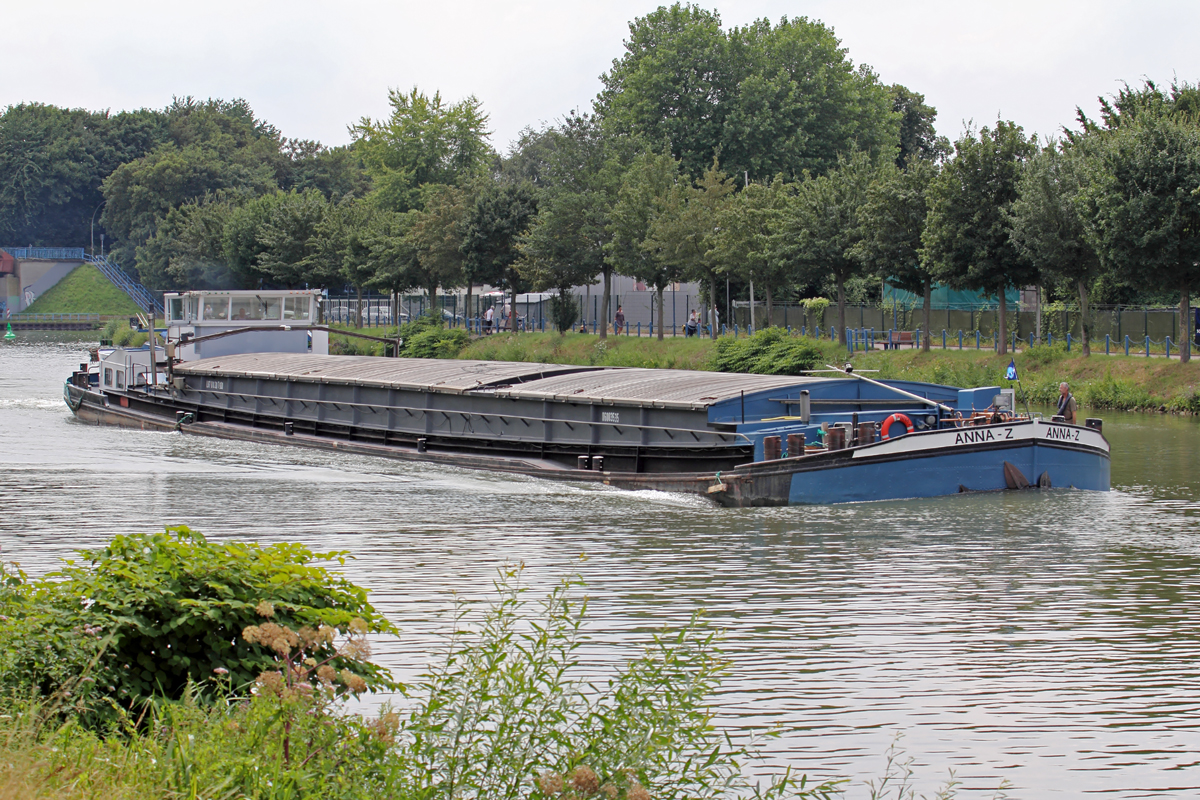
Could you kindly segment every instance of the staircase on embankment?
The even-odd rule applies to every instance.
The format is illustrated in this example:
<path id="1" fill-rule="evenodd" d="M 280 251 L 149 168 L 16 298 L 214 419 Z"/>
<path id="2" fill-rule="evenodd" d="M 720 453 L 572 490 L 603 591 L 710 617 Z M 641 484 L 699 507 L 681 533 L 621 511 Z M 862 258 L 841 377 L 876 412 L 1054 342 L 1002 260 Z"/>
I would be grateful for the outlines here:
<path id="1" fill-rule="evenodd" d="M 16 247 L 0 249 L 8 253 L 17 262 L 28 261 L 80 262 L 92 264 L 111 282 L 126 294 L 143 310 L 153 308 L 156 314 L 162 314 L 164 309 L 162 303 L 145 287 L 133 279 L 116 264 L 105 256 L 87 255 L 84 248 Z"/>

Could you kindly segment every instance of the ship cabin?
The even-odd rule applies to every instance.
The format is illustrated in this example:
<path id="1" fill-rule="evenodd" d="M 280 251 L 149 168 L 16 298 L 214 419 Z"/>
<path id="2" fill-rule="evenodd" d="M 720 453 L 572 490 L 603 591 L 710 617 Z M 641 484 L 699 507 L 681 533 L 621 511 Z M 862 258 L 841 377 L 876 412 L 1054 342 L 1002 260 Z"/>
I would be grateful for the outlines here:
<path id="1" fill-rule="evenodd" d="M 184 361 L 241 353 L 259 352 L 328 354 L 328 332 L 308 329 L 321 323 L 321 290 L 250 290 L 246 291 L 193 291 L 164 295 L 168 341 L 177 342 L 175 357 Z M 188 342 L 192 340 L 233 331 L 238 333 L 205 341 Z"/>

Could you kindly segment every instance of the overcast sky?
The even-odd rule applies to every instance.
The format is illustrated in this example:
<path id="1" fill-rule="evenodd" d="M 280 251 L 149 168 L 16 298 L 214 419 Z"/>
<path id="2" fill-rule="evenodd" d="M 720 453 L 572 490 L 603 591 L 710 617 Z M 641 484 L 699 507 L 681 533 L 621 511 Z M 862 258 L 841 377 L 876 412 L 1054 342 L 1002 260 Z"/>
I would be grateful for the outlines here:
<path id="1" fill-rule="evenodd" d="M 621 54 L 629 20 L 654 9 L 652 0 L 466 0 L 318 3 L 301 0 L 285 3 L 250 0 L 172 3 L 119 0 L 79 2 L 6 0 L 3 6 L 4 36 L 0 51 L 0 106 L 33 101 L 65 106 L 115 110 L 166 106 L 173 96 L 246 98 L 257 113 L 290 137 L 316 139 L 331 145 L 348 143 L 347 126 L 362 117 L 387 114 L 387 88 L 438 90 L 449 101 L 475 94 L 490 117 L 493 145 L 504 151 L 522 127 L 552 122 L 573 107 L 588 108 L 600 88 L 599 75 Z M 923 94 L 938 110 L 938 132 L 955 139 L 968 119 L 984 125 L 1000 116 L 1045 136 L 1073 123 L 1076 104 L 1092 113 L 1096 96 L 1114 93 L 1122 82 L 1200 80 L 1200 2 L 1124 2 L 1101 0 L 979 2 L 934 0 L 919 3 L 835 0 L 722 0 L 700 4 L 718 10 L 726 27 L 764 17 L 807 16 L 832 26 L 854 62 L 870 64 L 885 83 L 901 83 Z"/>

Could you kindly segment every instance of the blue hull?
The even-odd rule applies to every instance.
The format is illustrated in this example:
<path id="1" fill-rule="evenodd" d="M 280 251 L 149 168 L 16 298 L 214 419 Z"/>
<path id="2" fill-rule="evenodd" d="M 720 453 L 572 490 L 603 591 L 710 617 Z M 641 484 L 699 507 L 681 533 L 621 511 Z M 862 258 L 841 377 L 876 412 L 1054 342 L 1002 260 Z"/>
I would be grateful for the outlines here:
<path id="1" fill-rule="evenodd" d="M 1052 486 L 1104 491 L 1110 489 L 1110 457 L 1105 453 L 1026 440 L 1010 447 L 998 447 L 968 452 L 938 452 L 878 462 L 870 460 L 792 474 L 788 505 L 820 504 L 932 497 L 955 494 L 963 490 L 986 491 L 1007 489 L 1003 466 L 1005 461 L 1018 468 L 1029 481 L 1035 485 L 1043 472 L 1048 474 Z"/>

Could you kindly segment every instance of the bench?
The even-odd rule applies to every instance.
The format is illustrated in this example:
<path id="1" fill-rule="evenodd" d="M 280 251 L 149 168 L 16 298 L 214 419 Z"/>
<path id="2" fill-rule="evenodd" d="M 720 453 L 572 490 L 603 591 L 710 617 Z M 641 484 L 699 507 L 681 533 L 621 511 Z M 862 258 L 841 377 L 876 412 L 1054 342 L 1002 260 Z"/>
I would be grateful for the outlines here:
<path id="1" fill-rule="evenodd" d="M 898 349 L 903 345 L 916 346 L 915 339 L 913 332 L 907 331 L 891 331 L 888 338 L 884 343 L 884 349 Z"/>

